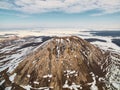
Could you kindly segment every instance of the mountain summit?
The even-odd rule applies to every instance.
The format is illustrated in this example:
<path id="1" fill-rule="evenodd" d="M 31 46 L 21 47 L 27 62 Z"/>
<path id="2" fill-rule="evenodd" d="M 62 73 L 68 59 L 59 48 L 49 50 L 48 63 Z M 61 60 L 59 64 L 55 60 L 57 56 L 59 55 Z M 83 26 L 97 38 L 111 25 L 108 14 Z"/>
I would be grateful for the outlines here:
<path id="1" fill-rule="evenodd" d="M 16 69 L 12 72 L 12 77 L 13 75 L 14 79 L 12 82 L 16 85 L 18 85 L 21 87 L 28 90 L 50 90 L 81 90 L 79 89 L 86 90 L 93 89 L 94 87 L 94 90 L 102 90 L 104 86 L 104 84 L 105 83 L 101 82 L 100 77 L 104 77 L 104 73 L 102 69 L 101 70 L 101 66 L 103 63 L 105 58 L 104 55 L 101 50 L 96 47 L 88 42 L 78 37 L 74 36 L 69 36 L 67 37 L 55 37 L 45 42 L 39 46 L 21 62 Z"/>

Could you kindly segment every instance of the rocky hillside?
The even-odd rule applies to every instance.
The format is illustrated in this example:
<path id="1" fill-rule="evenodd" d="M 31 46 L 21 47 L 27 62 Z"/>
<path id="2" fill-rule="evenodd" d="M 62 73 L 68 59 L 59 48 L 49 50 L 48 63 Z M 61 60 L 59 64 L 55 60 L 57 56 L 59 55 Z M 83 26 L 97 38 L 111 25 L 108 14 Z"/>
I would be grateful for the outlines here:
<path id="1" fill-rule="evenodd" d="M 8 75 L 3 72 L 2 73 L 6 81 L 3 86 L 8 86 L 12 90 L 106 90 L 107 88 L 104 79 L 106 72 L 107 69 L 105 69 L 110 63 L 110 59 L 108 60 L 109 53 L 106 53 L 102 51 L 98 48 L 86 41 L 78 37 L 74 36 L 69 36 L 71 37 L 55 37 L 43 43 L 39 46 L 22 61 L 13 72 Z M 104 61 L 107 60 L 107 63 Z M 9 78 L 7 77 L 10 76 Z"/>

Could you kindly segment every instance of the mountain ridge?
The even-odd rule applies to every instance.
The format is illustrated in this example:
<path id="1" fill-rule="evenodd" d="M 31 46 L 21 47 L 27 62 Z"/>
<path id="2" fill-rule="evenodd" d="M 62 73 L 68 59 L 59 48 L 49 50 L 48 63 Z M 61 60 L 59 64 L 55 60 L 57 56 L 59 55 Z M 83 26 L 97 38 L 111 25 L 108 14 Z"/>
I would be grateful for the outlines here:
<path id="1" fill-rule="evenodd" d="M 9 67 L 1 72 L 0 73 L 0 80 L 2 80 L 0 83 L 0 89 L 4 90 L 104 90 L 111 89 L 115 90 L 116 88 L 119 89 L 119 77 L 115 77 L 119 75 L 119 61 L 120 56 L 116 53 L 111 52 L 103 50 L 80 38 L 76 36 L 68 36 L 64 37 L 56 37 L 46 38 L 47 40 L 45 41 L 40 38 L 32 38 L 32 39 L 28 37 L 26 38 L 30 41 L 31 40 L 34 42 L 38 40 L 39 40 L 40 44 L 35 46 L 34 45 L 27 49 L 31 49 L 30 50 L 26 51 L 23 51 L 27 48 L 22 46 L 26 45 L 26 43 L 19 46 L 23 48 L 24 49 L 20 49 L 20 52 L 23 52 L 24 57 L 19 53 L 17 57 L 14 54 L 10 57 L 15 56 L 15 58 L 14 58 L 12 67 Z M 16 47 L 18 50 L 19 52 L 19 48 L 20 47 Z M 30 45 L 27 47 L 30 47 L 31 43 Z"/>
<path id="2" fill-rule="evenodd" d="M 29 85 L 32 87 L 30 88 L 49 87 L 53 87 L 53 90 L 60 90 L 66 88 L 70 89 L 69 87 L 65 87 L 64 84 L 71 86 L 73 83 L 77 85 L 88 83 L 92 82 L 92 71 L 96 76 L 96 74 L 100 77 L 104 76 L 104 74 L 101 69 L 99 63 L 100 65 L 103 60 L 103 55 L 101 51 L 97 48 L 86 41 L 82 39 L 75 36 L 71 36 L 67 37 L 55 37 L 37 48 L 35 52 L 30 56 L 29 54 L 26 59 L 22 61 L 19 65 L 14 71 L 15 72 L 12 72 L 17 74 L 17 76 L 15 76 L 14 83 L 18 84 L 19 85 Z M 89 86 L 90 88 L 90 85 L 86 85 L 87 87 Z M 83 86 L 85 85 L 81 86 L 82 88 L 85 87 Z M 81 87 L 80 86 L 78 87 L 79 88 Z"/>

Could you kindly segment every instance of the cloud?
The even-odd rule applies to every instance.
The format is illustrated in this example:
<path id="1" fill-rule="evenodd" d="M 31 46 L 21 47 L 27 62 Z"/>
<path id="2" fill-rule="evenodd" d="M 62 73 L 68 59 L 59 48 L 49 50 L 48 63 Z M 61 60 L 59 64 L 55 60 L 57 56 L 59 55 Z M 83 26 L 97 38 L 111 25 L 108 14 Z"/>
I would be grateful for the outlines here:
<path id="1" fill-rule="evenodd" d="M 12 6 L 14 6 L 10 3 L 2 1 L 0 1 L 0 9 L 12 9 Z"/>
<path id="2" fill-rule="evenodd" d="M 36 13 L 53 12 L 55 11 L 67 13 L 79 13 L 91 10 L 98 10 L 102 12 L 98 13 L 97 13 L 92 16 L 95 16 L 105 14 L 110 14 L 118 12 L 120 12 L 120 0 L 10 0 L 12 1 L 8 0 L 1 0 L 0 3 L 0 9 L 16 10 L 22 12 L 32 14 Z"/>

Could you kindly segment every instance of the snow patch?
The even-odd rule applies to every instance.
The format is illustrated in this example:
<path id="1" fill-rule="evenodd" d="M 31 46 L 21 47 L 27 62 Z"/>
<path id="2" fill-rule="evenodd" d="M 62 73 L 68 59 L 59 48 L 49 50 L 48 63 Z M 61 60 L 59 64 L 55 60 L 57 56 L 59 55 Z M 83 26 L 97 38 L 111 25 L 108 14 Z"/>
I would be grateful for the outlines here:
<path id="1" fill-rule="evenodd" d="M 63 84 L 63 88 L 67 88 L 71 90 L 78 90 L 83 88 L 79 85 L 74 84 L 76 83 L 72 83 L 72 85 L 68 85 L 68 80 L 66 80 L 64 86 Z"/>
<path id="2" fill-rule="evenodd" d="M 9 79 L 13 84 L 14 80 L 14 79 L 17 74 L 15 73 L 9 77 Z"/>
<path id="3" fill-rule="evenodd" d="M 57 46 L 56 50 L 57 48 L 57 56 L 59 59 L 60 54 L 60 50 L 58 46 Z"/>
<path id="4" fill-rule="evenodd" d="M 36 81 L 32 82 L 35 84 L 39 84 L 40 83 Z"/>
<path id="5" fill-rule="evenodd" d="M 30 78 L 30 75 L 27 75 L 28 78 Z"/>
<path id="6" fill-rule="evenodd" d="M 65 39 L 70 43 L 70 42 L 69 38 Z"/>
<path id="7" fill-rule="evenodd" d="M 0 82 L 0 86 L 1 85 L 6 81 L 4 80 Z"/>
<path id="8" fill-rule="evenodd" d="M 49 75 L 44 75 L 43 78 L 52 78 L 52 74 L 47 74 Z"/>
<path id="9" fill-rule="evenodd" d="M 11 90 L 12 87 L 6 87 L 5 90 Z"/>
<path id="10" fill-rule="evenodd" d="M 21 85 L 21 87 L 22 87 L 27 90 L 31 90 L 32 87 L 30 85 L 24 86 Z"/>
<path id="11" fill-rule="evenodd" d="M 63 72 L 66 74 L 66 75 L 68 79 L 70 75 L 72 75 L 77 76 L 78 74 L 78 72 L 74 70 L 67 70 Z"/>
<path id="12" fill-rule="evenodd" d="M 96 85 L 96 80 L 95 76 L 93 72 L 89 73 L 91 74 L 93 81 L 94 82 L 88 84 L 91 85 L 90 90 L 98 90 L 98 87 Z"/>
<path id="13" fill-rule="evenodd" d="M 120 82 L 118 83 L 115 82 L 115 84 L 113 81 L 112 85 L 119 90 L 120 90 Z"/>

